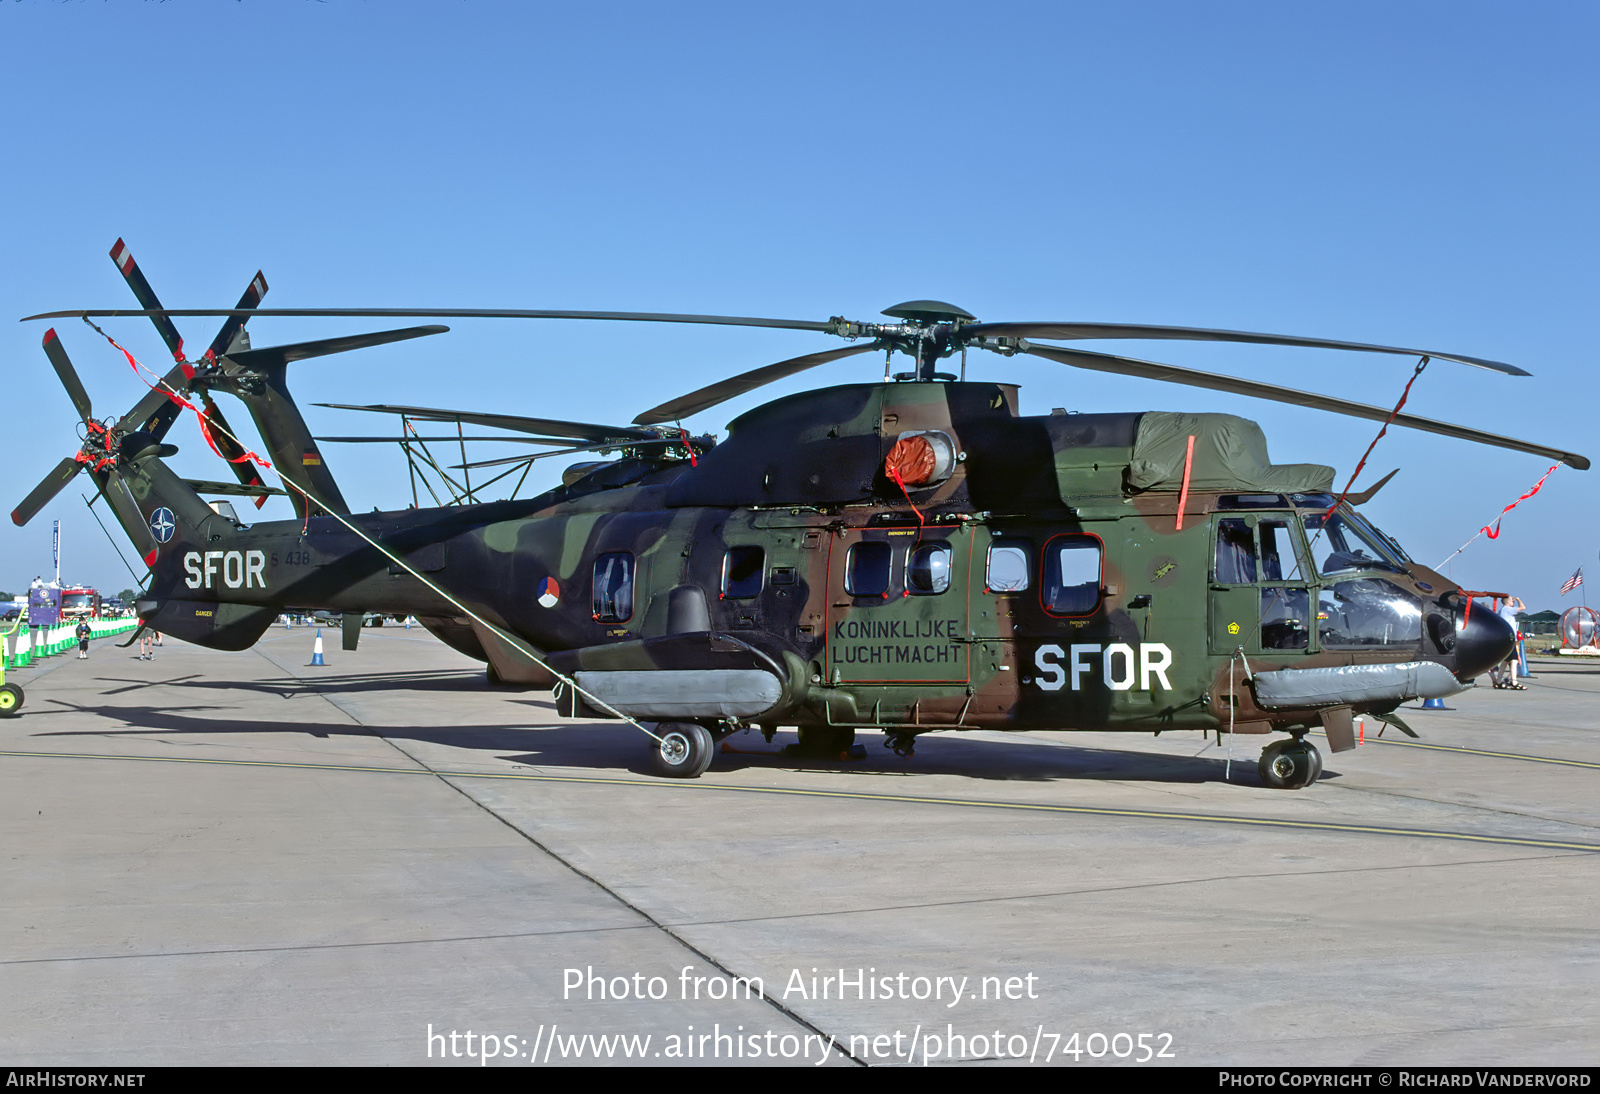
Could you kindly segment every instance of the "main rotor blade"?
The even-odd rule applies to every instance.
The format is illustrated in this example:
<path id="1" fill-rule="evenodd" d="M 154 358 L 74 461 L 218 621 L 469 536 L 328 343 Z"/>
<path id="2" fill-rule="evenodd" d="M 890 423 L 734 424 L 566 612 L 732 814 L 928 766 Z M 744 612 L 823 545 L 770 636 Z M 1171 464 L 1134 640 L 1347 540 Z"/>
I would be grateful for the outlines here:
<path id="1" fill-rule="evenodd" d="M 149 316 L 175 360 L 184 361 L 183 340 L 168 317 L 148 282 L 138 267 L 123 240 L 119 237 L 109 254 L 141 305 L 147 310 L 137 313 Z"/>
<path id="2" fill-rule="evenodd" d="M 55 318 L 148 316 L 152 317 L 253 315 L 276 317 L 500 318 L 601 320 L 682 323 L 760 327 L 836 333 L 839 326 L 836 322 L 689 314 L 505 309 L 164 309 L 158 306 L 144 309 L 74 309 L 25 317 L 22 321 Z"/>
<path id="3" fill-rule="evenodd" d="M 317 441 L 335 443 L 453 443 L 460 441 L 475 442 L 486 441 L 566 447 L 571 445 L 572 438 L 517 437 L 509 436 L 427 436 L 414 435 L 386 437 L 362 436 L 326 436 L 314 437 Z"/>
<path id="4" fill-rule="evenodd" d="M 448 332 L 450 328 L 443 325 L 428 325 L 300 343 L 253 349 L 226 355 L 227 359 L 237 365 L 252 369 L 264 369 L 304 359 Z"/>
<path id="5" fill-rule="evenodd" d="M 1426 356 L 1474 366 L 1514 376 L 1532 375 L 1523 369 L 1505 363 L 1457 354 L 1314 338 L 1212 329 L 1128 324 L 1030 322 L 975 323 L 961 328 L 958 336 L 965 341 L 987 337 L 1069 340 L 1117 339 L 1219 341 L 1385 353 L 1417 357 Z"/>
<path id="6" fill-rule="evenodd" d="M 230 315 L 224 322 L 204 356 L 206 360 L 213 361 L 224 355 L 268 290 L 263 273 L 258 270 L 239 300 L 236 309 L 244 309 L 246 313 Z"/>
<path id="7" fill-rule="evenodd" d="M 43 348 L 46 354 L 81 418 L 85 423 L 94 421 L 92 403 L 53 327 L 46 331 L 43 341 Z"/>
<path id="8" fill-rule="evenodd" d="M 1324 395 L 1285 388 L 1280 386 L 1153 362 L 1099 353 L 1029 344 L 1023 347 L 1025 352 L 1079 368 L 1136 376 L 1255 397 L 1383 422 L 1389 419 L 1391 410 Z M 1517 440 L 1478 430 L 1401 413 L 1395 416 L 1394 424 L 1493 446 L 1535 454 L 1560 461 L 1581 471 L 1590 468 L 1589 458 L 1543 445 Z"/>
<path id="9" fill-rule="evenodd" d="M 69 457 L 62 460 L 27 496 L 11 513 L 12 522 L 18 526 L 24 526 L 71 481 L 83 465 L 74 458 Z"/>
<path id="10" fill-rule="evenodd" d="M 557 420 L 404 406 L 376 405 L 320 404 L 315 405 L 338 409 L 399 414 L 420 420 L 458 422 L 533 434 L 539 434 L 598 442 L 612 440 L 655 440 L 660 434 L 652 430 Z"/>
<path id="11" fill-rule="evenodd" d="M 676 421 L 759 387 L 840 358 L 884 348 L 885 342 L 874 342 L 814 353 L 765 366 L 715 383 L 641 413 L 634 421 L 636 425 L 652 425 Z"/>

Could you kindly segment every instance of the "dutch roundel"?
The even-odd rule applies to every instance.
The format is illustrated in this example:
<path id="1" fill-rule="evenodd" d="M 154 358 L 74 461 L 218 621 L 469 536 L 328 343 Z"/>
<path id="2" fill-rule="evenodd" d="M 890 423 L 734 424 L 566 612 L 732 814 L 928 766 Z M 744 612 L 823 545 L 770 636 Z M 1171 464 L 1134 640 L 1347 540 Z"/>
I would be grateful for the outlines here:
<path id="1" fill-rule="evenodd" d="M 537 588 L 537 603 L 546 608 L 552 608 L 559 602 L 560 596 L 558 582 L 552 577 L 543 578 Z"/>

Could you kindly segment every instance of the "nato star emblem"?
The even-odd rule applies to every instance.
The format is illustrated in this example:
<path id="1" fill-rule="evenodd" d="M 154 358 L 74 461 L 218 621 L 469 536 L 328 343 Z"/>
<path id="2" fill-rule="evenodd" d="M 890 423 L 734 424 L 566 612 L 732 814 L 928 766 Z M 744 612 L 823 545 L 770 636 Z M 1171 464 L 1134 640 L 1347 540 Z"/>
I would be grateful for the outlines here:
<path id="1" fill-rule="evenodd" d="M 153 512 L 150 518 L 149 527 L 154 537 L 159 544 L 165 544 L 172 538 L 176 530 L 176 524 L 174 515 L 168 507 L 160 507 Z"/>

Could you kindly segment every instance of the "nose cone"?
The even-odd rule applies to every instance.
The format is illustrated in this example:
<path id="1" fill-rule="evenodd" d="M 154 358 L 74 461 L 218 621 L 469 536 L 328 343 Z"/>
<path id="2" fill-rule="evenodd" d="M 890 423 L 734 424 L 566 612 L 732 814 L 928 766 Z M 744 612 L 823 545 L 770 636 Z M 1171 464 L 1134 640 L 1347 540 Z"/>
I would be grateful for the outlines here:
<path id="1" fill-rule="evenodd" d="M 1464 681 L 1482 674 L 1505 659 L 1515 647 L 1515 631 L 1506 621 L 1492 611 L 1474 610 L 1463 627 L 1457 631 L 1454 651 L 1454 671 L 1456 676 Z"/>

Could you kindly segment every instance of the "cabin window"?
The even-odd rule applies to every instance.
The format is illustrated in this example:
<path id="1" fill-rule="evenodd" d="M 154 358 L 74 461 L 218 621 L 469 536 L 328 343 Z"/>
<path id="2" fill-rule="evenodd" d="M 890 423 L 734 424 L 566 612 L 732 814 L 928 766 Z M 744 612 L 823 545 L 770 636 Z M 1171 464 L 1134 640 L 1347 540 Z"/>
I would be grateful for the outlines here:
<path id="1" fill-rule="evenodd" d="M 1030 585 L 1029 556 L 1031 552 L 1031 545 L 1024 543 L 993 544 L 989 548 L 986 577 L 986 588 L 993 593 L 1008 593 L 1025 591 Z"/>
<path id="2" fill-rule="evenodd" d="M 759 546 L 738 546 L 730 548 L 725 556 L 722 593 L 725 598 L 736 599 L 755 598 L 761 591 L 763 583 L 764 561 L 764 549 Z"/>
<path id="3" fill-rule="evenodd" d="M 627 552 L 614 552 L 598 556 L 595 561 L 593 575 L 593 616 L 596 621 L 604 624 L 625 623 L 633 613 L 633 580 L 634 560 L 632 554 Z"/>
<path id="4" fill-rule="evenodd" d="M 1257 563 L 1253 532 L 1248 523 L 1241 519 L 1218 520 L 1215 563 L 1215 579 L 1221 584 L 1242 584 L 1255 583 L 1257 576 Z"/>
<path id="5" fill-rule="evenodd" d="M 853 596 L 886 596 L 890 585 L 891 561 L 891 549 L 889 543 L 882 541 L 864 541 L 851 546 L 846 562 L 845 579 L 846 592 Z"/>
<path id="6" fill-rule="evenodd" d="M 1089 615 L 1098 607 L 1101 590 L 1102 543 L 1097 537 L 1080 534 L 1056 536 L 1045 546 L 1041 591 L 1045 610 L 1057 615 Z"/>
<path id="7" fill-rule="evenodd" d="M 941 594 L 948 589 L 950 582 L 952 551 L 949 544 L 945 542 L 934 542 L 920 545 L 911 554 L 907 572 L 907 586 L 913 594 Z"/>

